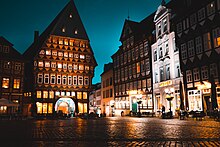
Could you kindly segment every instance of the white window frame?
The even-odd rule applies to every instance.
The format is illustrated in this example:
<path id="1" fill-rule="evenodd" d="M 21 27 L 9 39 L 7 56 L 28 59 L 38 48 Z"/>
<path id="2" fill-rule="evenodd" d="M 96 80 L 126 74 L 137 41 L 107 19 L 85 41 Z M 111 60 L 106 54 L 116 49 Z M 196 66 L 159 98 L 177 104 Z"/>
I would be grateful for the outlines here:
<path id="1" fill-rule="evenodd" d="M 186 59 L 187 57 L 187 48 L 186 43 L 182 43 L 184 44 L 181 44 L 181 55 L 182 59 Z"/>
<path id="2" fill-rule="evenodd" d="M 83 76 L 78 76 L 78 85 L 83 85 Z"/>
<path id="3" fill-rule="evenodd" d="M 194 44 L 194 40 L 190 40 L 189 42 L 188 40 L 188 56 L 191 57 L 195 55 Z"/>
<path id="4" fill-rule="evenodd" d="M 51 75 L 51 84 L 55 84 L 56 82 L 56 76 L 55 75 Z M 55 82 L 52 82 L 53 81 Z"/>
<path id="5" fill-rule="evenodd" d="M 44 74 L 44 84 L 49 84 L 50 82 L 49 78 L 49 74 Z M 48 80 L 48 82 L 45 81 Z"/>
<path id="6" fill-rule="evenodd" d="M 203 52 L 202 44 L 202 40 L 201 36 L 199 36 L 195 38 L 196 54 L 199 54 Z"/>
<path id="7" fill-rule="evenodd" d="M 42 84 L 43 82 L 43 74 L 38 74 L 38 78 L 37 82 L 38 84 Z M 41 78 L 41 83 L 40 81 Z"/>

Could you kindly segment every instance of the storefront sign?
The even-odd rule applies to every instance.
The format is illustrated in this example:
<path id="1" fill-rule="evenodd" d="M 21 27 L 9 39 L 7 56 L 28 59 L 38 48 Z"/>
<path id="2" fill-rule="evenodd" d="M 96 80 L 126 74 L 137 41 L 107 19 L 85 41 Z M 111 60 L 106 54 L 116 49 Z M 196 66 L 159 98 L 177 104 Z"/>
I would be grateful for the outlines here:
<path id="1" fill-rule="evenodd" d="M 166 81 L 159 83 L 159 87 L 163 87 L 167 86 L 172 85 L 172 80 L 167 80 L 169 81 Z"/>

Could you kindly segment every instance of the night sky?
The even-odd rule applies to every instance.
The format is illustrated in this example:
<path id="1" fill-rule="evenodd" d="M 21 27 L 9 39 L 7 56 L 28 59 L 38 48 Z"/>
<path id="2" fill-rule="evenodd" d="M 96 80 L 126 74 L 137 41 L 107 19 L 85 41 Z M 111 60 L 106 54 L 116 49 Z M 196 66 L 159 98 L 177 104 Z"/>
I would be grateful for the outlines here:
<path id="1" fill-rule="evenodd" d="M 127 17 L 129 11 L 130 20 L 136 21 L 138 22 L 142 20 L 150 14 L 155 11 L 161 2 L 161 0 L 75 0 L 75 3 L 88 35 L 90 40 L 91 45 L 95 55 L 98 65 L 95 70 L 95 76 L 93 79 L 93 84 L 101 81 L 100 75 L 103 71 L 104 64 L 111 62 L 111 57 L 118 49 L 121 44 L 119 40 L 124 22 Z M 41 34 L 56 16 L 64 7 L 68 2 L 70 0 L 1 0 L 0 5 L 0 36 L 2 36 L 9 40 L 20 53 L 22 53 L 30 46 L 33 41 L 34 31 L 38 30 Z"/>

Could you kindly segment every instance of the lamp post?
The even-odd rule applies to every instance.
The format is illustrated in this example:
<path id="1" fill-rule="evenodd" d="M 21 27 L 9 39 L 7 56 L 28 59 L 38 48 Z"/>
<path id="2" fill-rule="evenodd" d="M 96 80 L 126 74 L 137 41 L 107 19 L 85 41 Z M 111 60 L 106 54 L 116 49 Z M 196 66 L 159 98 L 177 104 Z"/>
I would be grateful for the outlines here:
<path id="1" fill-rule="evenodd" d="M 170 88 L 170 89 L 167 88 L 166 90 L 165 88 L 166 98 L 169 102 L 170 107 L 169 111 L 170 109 L 170 118 L 172 118 L 171 104 L 172 99 L 174 98 L 173 94 L 174 92 L 174 88 Z"/>
<path id="2" fill-rule="evenodd" d="M 137 97 L 138 110 L 138 116 L 140 117 L 141 116 L 140 107 L 140 106 L 142 102 L 142 97 L 138 98 Z"/>

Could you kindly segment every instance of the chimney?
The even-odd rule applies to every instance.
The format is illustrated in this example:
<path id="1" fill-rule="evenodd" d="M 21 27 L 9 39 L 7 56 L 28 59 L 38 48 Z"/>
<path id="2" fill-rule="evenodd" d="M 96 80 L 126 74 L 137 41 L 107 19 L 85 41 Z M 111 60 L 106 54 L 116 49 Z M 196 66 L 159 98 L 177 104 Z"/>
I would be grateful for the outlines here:
<path id="1" fill-rule="evenodd" d="M 39 31 L 34 31 L 34 42 L 37 42 L 39 37 Z"/>

